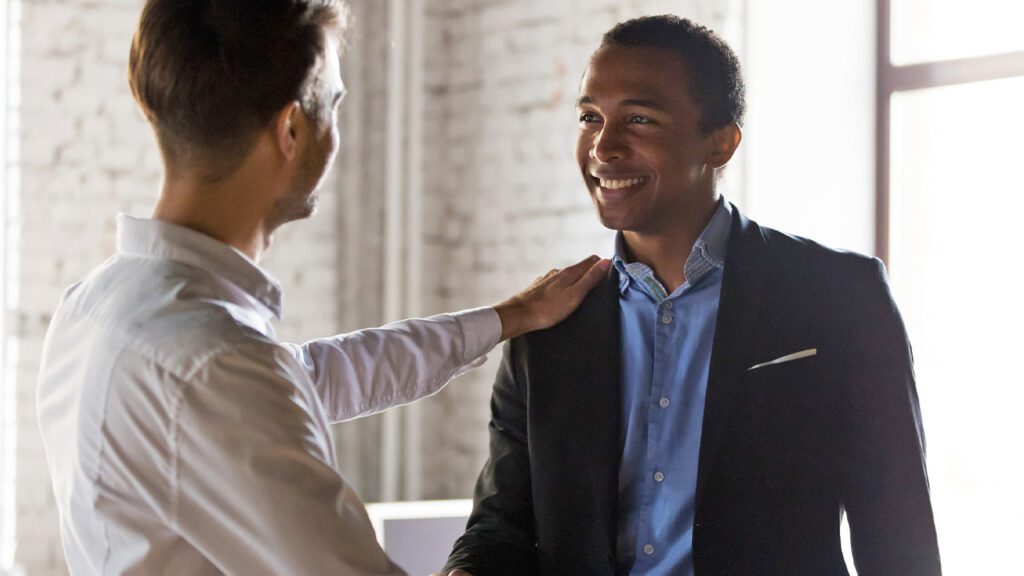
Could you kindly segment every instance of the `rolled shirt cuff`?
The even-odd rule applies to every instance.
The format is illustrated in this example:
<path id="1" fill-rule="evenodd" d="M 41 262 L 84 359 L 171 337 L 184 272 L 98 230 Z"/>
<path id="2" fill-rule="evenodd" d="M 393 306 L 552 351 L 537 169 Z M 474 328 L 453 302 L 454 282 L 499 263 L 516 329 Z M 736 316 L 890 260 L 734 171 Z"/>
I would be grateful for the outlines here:
<path id="1" fill-rule="evenodd" d="M 462 364 L 469 364 L 468 368 L 478 366 L 486 360 L 485 355 L 500 342 L 502 329 L 500 318 L 494 307 L 480 307 L 450 314 L 459 323 L 463 336 L 463 353 Z"/>

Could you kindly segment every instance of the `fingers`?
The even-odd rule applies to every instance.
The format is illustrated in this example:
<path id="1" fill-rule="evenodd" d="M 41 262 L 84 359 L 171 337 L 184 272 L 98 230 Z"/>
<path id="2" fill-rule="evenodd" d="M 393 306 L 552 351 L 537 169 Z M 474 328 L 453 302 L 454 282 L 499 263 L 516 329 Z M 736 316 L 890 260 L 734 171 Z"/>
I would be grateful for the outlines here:
<path id="1" fill-rule="evenodd" d="M 562 270 L 559 274 L 563 277 L 570 283 L 575 283 L 596 264 L 600 260 L 597 255 L 592 255 Z"/>
<path id="2" fill-rule="evenodd" d="M 598 284 L 607 272 L 612 262 L 607 259 L 600 259 L 593 262 L 575 283 L 574 288 L 578 289 L 585 295 Z"/>
<path id="3" fill-rule="evenodd" d="M 607 271 L 610 265 L 610 260 L 600 259 L 597 255 L 592 255 L 564 269 L 553 269 L 537 280 L 535 284 L 550 286 L 559 285 L 564 287 L 579 288 L 581 298 L 587 294 L 600 280 Z"/>

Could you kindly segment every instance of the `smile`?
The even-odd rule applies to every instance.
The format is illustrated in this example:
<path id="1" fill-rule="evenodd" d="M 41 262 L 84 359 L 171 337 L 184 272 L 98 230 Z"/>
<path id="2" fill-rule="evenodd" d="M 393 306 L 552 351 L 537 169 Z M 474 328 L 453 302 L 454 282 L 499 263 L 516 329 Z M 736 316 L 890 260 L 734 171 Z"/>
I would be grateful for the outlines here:
<path id="1" fill-rule="evenodd" d="M 639 185 L 646 181 L 647 177 L 637 177 L 639 178 L 621 179 L 609 179 L 597 178 L 599 185 L 603 188 L 610 190 L 616 190 L 628 188 Z"/>

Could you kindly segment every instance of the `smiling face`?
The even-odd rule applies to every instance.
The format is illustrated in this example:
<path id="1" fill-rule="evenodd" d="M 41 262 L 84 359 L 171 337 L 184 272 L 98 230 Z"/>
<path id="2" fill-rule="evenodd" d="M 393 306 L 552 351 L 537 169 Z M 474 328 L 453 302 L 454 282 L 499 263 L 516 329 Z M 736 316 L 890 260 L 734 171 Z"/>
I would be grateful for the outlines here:
<path id="1" fill-rule="evenodd" d="M 713 137 L 700 130 L 700 109 L 691 94 L 689 67 L 684 57 L 664 48 L 604 46 L 595 53 L 584 76 L 577 105 L 579 129 L 576 151 L 577 161 L 602 223 L 608 228 L 653 236 L 665 232 L 689 212 L 706 210 L 715 202 Z"/>

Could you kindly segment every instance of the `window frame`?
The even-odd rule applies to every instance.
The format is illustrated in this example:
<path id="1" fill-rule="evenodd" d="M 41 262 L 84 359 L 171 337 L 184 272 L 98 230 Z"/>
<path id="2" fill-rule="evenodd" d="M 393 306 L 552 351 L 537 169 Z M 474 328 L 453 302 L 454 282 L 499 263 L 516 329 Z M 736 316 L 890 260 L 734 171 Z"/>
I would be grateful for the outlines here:
<path id="1" fill-rule="evenodd" d="M 892 0 L 877 0 L 876 105 L 876 199 L 875 218 L 876 226 L 875 253 L 889 266 L 890 232 L 891 114 L 891 102 L 893 94 L 900 92 L 1024 76 L 1024 51 L 1020 51 L 948 60 L 932 61 L 896 66 L 891 61 L 892 20 L 891 16 Z"/>

